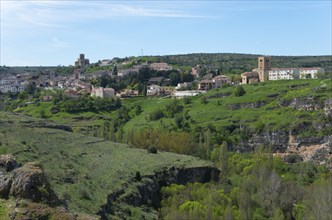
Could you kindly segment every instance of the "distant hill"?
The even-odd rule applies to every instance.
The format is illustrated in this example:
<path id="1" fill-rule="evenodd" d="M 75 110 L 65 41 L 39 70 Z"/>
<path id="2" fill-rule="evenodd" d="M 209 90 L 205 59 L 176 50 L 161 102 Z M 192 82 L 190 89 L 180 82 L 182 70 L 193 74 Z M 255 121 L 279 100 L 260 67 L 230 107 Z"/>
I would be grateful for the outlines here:
<path id="1" fill-rule="evenodd" d="M 173 55 L 159 56 L 152 56 L 142 57 L 147 60 L 149 59 L 176 65 L 183 66 L 190 66 L 192 67 L 198 64 L 210 69 L 218 69 L 222 72 L 239 73 L 252 70 L 257 67 L 257 58 L 263 55 L 249 54 L 223 53 L 196 53 L 192 54 Z M 322 55 L 324 56 L 270 56 L 272 63 L 272 67 L 319 67 L 324 68 L 326 72 L 332 72 L 332 56 Z"/>
<path id="2" fill-rule="evenodd" d="M 192 54 L 169 55 L 159 56 L 153 56 L 131 57 L 127 59 L 136 61 L 139 60 L 143 61 L 158 62 L 165 62 L 173 65 L 180 66 L 193 67 L 197 65 L 200 65 L 205 68 L 210 69 L 218 69 L 222 73 L 230 73 L 239 74 L 246 71 L 249 71 L 257 67 L 257 58 L 263 55 L 253 54 L 221 53 L 194 53 Z M 271 56 L 272 67 L 290 67 L 294 68 L 299 67 L 317 67 L 324 68 L 326 72 L 332 72 L 332 55 L 323 55 L 321 56 Z M 59 73 L 69 73 L 75 67 L 42 67 L 44 66 L 36 67 L 8 67 L 0 66 L 0 74 L 8 73 L 37 72 L 48 70 L 52 70 Z M 119 63 L 127 58 L 123 59 L 118 59 Z"/>

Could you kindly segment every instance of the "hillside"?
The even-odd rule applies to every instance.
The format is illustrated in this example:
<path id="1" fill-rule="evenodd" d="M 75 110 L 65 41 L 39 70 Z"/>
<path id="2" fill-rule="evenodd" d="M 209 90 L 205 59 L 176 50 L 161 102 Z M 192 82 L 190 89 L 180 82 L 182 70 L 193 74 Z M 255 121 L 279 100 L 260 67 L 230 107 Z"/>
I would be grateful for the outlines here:
<path id="1" fill-rule="evenodd" d="M 45 112 L 43 116 L 58 123 L 70 126 L 76 132 L 102 137 L 113 141 L 129 143 L 136 147 L 143 148 L 154 145 L 161 149 L 174 152 L 194 155 L 206 159 L 211 157 L 210 152 L 217 149 L 225 140 L 233 151 L 249 152 L 262 145 L 271 145 L 276 152 L 285 152 L 289 147 L 309 145 L 320 145 L 327 143 L 332 133 L 331 112 L 331 105 L 332 83 L 330 79 L 321 80 L 310 80 L 272 81 L 251 85 L 242 85 L 245 94 L 241 96 L 235 96 L 238 86 L 227 86 L 209 91 L 205 94 L 179 100 L 175 100 L 168 97 L 145 97 L 124 99 L 121 108 L 113 111 L 67 113 L 60 101 L 56 106 L 50 102 L 42 102 L 18 107 L 15 111 L 41 118 L 40 111 Z M 60 108 L 58 113 L 51 113 L 54 107 Z"/>
<path id="2" fill-rule="evenodd" d="M 234 73 L 238 74 L 246 71 L 250 71 L 257 67 L 257 58 L 262 55 L 250 54 L 222 53 L 196 53 L 192 54 L 173 55 L 159 56 L 151 56 L 141 57 L 137 58 L 147 61 L 160 62 L 166 62 L 170 64 L 181 66 L 189 66 L 193 67 L 199 64 L 206 68 L 211 69 L 219 69 L 220 72 L 225 73 Z M 319 67 L 324 68 L 326 72 L 332 72 L 332 56 L 275 56 L 271 55 L 272 67 L 290 67 L 294 68 L 299 67 Z"/>
<path id="3" fill-rule="evenodd" d="M 169 55 L 159 56 L 147 56 L 119 58 L 114 58 L 112 64 L 112 65 L 116 64 L 123 68 L 128 68 L 138 62 L 165 62 L 170 64 L 175 68 L 179 68 L 183 70 L 190 70 L 190 68 L 200 64 L 204 69 L 209 70 L 207 69 L 213 70 L 218 69 L 221 74 L 240 74 L 246 71 L 250 71 L 257 67 L 257 58 L 262 55 L 254 54 L 221 53 L 194 53 L 192 54 Z M 272 67 L 279 67 L 277 68 L 288 67 L 292 68 L 301 67 L 317 67 L 324 68 L 327 73 L 332 73 L 332 55 L 310 56 L 278 56 L 270 55 L 272 62 Z M 54 67 L 10 67 L 0 66 L 0 74 L 16 74 L 28 72 L 31 73 L 38 73 L 42 72 L 53 71 L 58 74 L 71 74 L 75 67 L 71 66 L 67 67 L 62 66 Z M 113 66 L 98 66 L 98 62 L 85 69 L 89 73 L 102 70 L 111 70 Z M 128 63 L 122 66 L 122 62 Z"/>
<path id="4" fill-rule="evenodd" d="M 58 125 L 42 120 L 16 114 L 4 113 L 0 112 L 0 154 L 12 154 L 20 164 L 25 164 L 29 162 L 38 162 L 44 169 L 48 180 L 52 188 L 61 201 L 67 204 L 70 212 L 80 212 L 95 215 L 100 211 L 102 205 L 105 205 L 107 201 L 107 196 L 116 191 L 123 190 L 124 195 L 130 194 L 130 192 L 133 188 L 130 183 L 137 175 L 137 171 L 142 177 L 150 175 L 159 170 L 171 167 L 180 168 L 210 167 L 211 163 L 188 156 L 164 152 L 159 152 L 156 154 L 151 154 L 144 150 L 133 148 L 127 145 L 110 142 L 103 139 L 68 132 L 63 130 L 55 129 Z"/>

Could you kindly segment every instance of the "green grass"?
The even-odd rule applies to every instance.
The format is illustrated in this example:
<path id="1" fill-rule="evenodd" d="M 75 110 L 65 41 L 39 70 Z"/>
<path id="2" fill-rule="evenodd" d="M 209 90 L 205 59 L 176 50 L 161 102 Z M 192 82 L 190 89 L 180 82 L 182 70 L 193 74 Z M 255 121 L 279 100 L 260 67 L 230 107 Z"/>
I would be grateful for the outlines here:
<path id="1" fill-rule="evenodd" d="M 67 132 L 60 130 L 45 128 L 44 125 L 49 123 L 42 120 L 30 118 L 26 116 L 10 114 L 1 112 L 0 115 L 0 128 L 1 152 L 11 153 L 15 156 L 19 163 L 25 163 L 31 161 L 39 161 L 42 165 L 50 182 L 52 187 L 60 198 L 68 200 L 69 208 L 80 212 L 92 213 L 96 213 L 102 204 L 106 202 L 107 195 L 123 187 L 122 185 L 131 178 L 135 177 L 135 173 L 138 171 L 143 175 L 150 174 L 162 167 L 174 166 L 183 167 L 190 167 L 211 165 L 209 163 L 193 157 L 164 152 L 158 152 L 158 154 L 148 154 L 146 150 L 132 148 L 126 145 L 106 141 L 98 138 Z"/>
<path id="2" fill-rule="evenodd" d="M 0 199 L 0 219 L 5 220 L 9 220 L 7 212 L 7 204 L 6 200 Z"/>

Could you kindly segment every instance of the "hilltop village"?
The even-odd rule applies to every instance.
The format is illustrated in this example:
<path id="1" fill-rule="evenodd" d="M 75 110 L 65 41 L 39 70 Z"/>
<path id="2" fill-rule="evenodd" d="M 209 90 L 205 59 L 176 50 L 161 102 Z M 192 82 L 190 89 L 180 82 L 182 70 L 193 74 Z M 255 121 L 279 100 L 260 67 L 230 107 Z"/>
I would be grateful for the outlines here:
<path id="1" fill-rule="evenodd" d="M 116 97 L 123 98 L 143 95 L 150 96 L 168 96 L 180 98 L 187 96 L 194 96 L 200 93 L 204 93 L 209 90 L 215 88 L 245 84 L 250 84 L 264 82 L 269 80 L 316 79 L 319 74 L 324 74 L 324 69 L 320 68 L 276 68 L 272 67 L 272 61 L 270 57 L 259 56 L 257 67 L 250 72 L 245 72 L 241 74 L 241 78 L 235 79 L 225 75 L 221 75 L 218 70 L 206 70 L 199 64 L 188 70 L 183 70 L 173 65 L 164 62 L 138 61 L 135 62 L 123 61 L 117 57 L 112 60 L 103 60 L 91 65 L 88 59 L 81 53 L 68 74 L 60 74 L 53 70 L 40 71 L 38 75 L 27 72 L 18 74 L 0 74 L 0 92 L 5 93 L 9 92 L 14 93 L 18 93 L 23 91 L 30 87 L 42 88 L 46 90 L 63 90 L 67 96 L 74 98 L 87 93 L 94 97 Z M 110 81 L 114 84 L 119 84 L 129 78 L 133 78 L 133 76 L 138 76 L 135 85 L 127 85 L 116 88 L 110 87 L 110 83 L 104 83 L 104 81 Z M 50 94 L 43 99 L 53 99 Z"/>
<path id="2" fill-rule="evenodd" d="M 212 217 L 210 210 L 217 210 L 214 219 L 302 219 L 306 215 L 311 219 L 328 219 L 332 214 L 330 208 L 331 201 L 330 194 L 332 162 L 332 107 L 331 56 L 303 57 L 272 57 L 252 55 L 210 54 L 179 55 L 160 57 L 144 57 L 116 58 L 91 63 L 91 59 L 82 54 L 72 61 L 73 66 L 43 67 L 1 67 L 0 120 L 0 188 L 0 220 L 13 215 L 17 219 L 79 219 L 157 219 L 166 212 L 188 213 L 181 219 L 208 219 Z M 309 203 L 315 204 L 318 214 L 310 214 Z M 203 214 L 196 218 L 191 207 Z M 164 198 L 168 192 L 175 192 L 173 196 Z M 161 204 L 161 210 L 156 210 L 154 204 Z M 54 202 L 60 207 L 47 207 Z M 179 204 L 170 209 L 167 204 Z M 179 219 L 177 214 L 168 219 Z M 250 214 L 242 215 L 250 208 Z M 183 207 L 188 207 L 188 212 L 184 212 Z"/>

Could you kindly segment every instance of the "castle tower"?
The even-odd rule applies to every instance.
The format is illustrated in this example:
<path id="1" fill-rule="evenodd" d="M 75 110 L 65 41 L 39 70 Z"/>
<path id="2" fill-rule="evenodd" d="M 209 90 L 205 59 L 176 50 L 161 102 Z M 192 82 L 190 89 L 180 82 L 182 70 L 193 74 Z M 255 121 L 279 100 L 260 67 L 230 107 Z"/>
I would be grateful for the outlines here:
<path id="1" fill-rule="evenodd" d="M 258 69 L 259 78 L 260 82 L 263 82 L 268 80 L 269 69 L 270 70 L 271 70 L 271 66 L 270 57 L 258 57 Z"/>
<path id="2" fill-rule="evenodd" d="M 89 59 L 85 59 L 85 55 L 84 54 L 80 54 L 79 57 L 75 63 L 75 66 L 81 67 L 85 67 L 83 66 L 89 65 Z"/>

